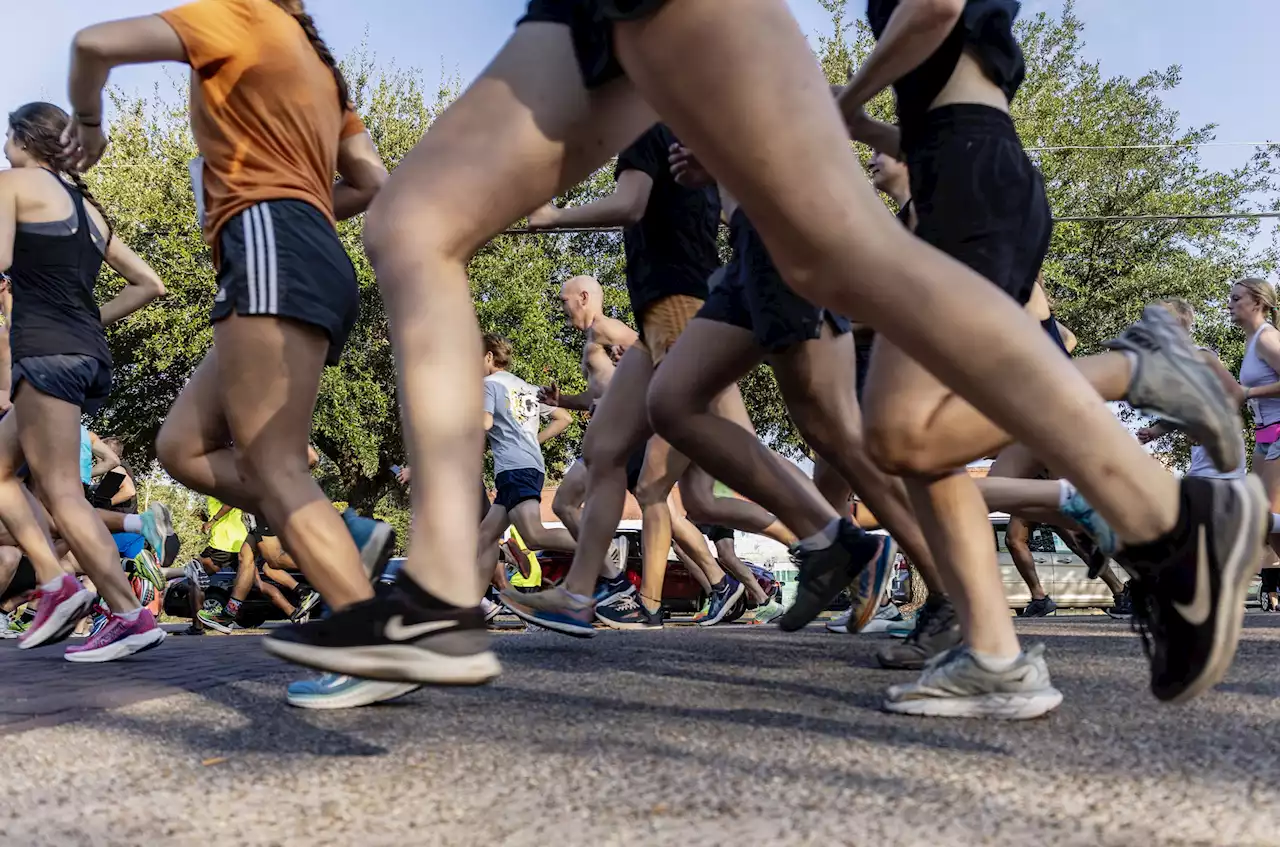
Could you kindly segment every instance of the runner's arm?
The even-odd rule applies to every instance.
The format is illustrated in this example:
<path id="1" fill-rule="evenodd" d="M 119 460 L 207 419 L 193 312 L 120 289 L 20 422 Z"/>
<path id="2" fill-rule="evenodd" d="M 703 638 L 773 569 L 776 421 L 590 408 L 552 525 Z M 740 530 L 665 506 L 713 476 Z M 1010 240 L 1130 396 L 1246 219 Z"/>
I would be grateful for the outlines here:
<path id="1" fill-rule="evenodd" d="M 553 398 L 556 402 L 547 404 L 562 410 L 583 411 L 589 411 L 592 403 L 599 398 L 588 388 L 587 390 L 571 395 L 559 394 Z M 542 402 L 547 403 L 548 396 L 540 396 Z"/>
<path id="2" fill-rule="evenodd" d="M 601 316 L 597 320 L 592 329 L 595 339 L 603 346 L 610 346 L 619 347 L 624 350 L 629 349 L 639 341 L 638 333 L 623 321 L 607 316 Z"/>
<path id="3" fill-rule="evenodd" d="M 104 326 L 115 322 L 137 311 L 152 302 L 167 295 L 166 287 L 152 268 L 120 239 L 111 236 L 105 256 L 106 261 L 127 283 L 119 293 L 100 308 L 101 320 Z"/>
<path id="4" fill-rule="evenodd" d="M 848 118 L 853 118 L 871 98 L 920 65 L 942 45 L 962 14 L 966 0 L 901 0 L 891 16 L 875 47 L 859 67 L 849 84 L 839 96 L 840 110 Z"/>
<path id="5" fill-rule="evenodd" d="M 538 434 L 538 443 L 541 445 L 563 433 L 572 421 L 572 417 L 566 409 L 557 407 L 551 410 L 549 423 Z"/>
<path id="6" fill-rule="evenodd" d="M 367 131 L 361 131 L 342 139 L 339 146 L 337 167 L 340 179 L 333 187 L 334 216 L 339 220 L 349 219 L 365 211 L 388 177 L 388 173 Z"/>
<path id="7" fill-rule="evenodd" d="M 90 432 L 90 444 L 94 463 L 91 470 L 91 477 L 98 478 L 121 465 L 121 459 L 114 452 L 96 433 Z"/>
<path id="8" fill-rule="evenodd" d="M 127 473 L 122 472 L 123 479 L 117 491 L 110 499 L 110 504 L 114 506 L 125 502 L 136 496 L 136 487 L 130 475 Z"/>
<path id="9" fill-rule="evenodd" d="M 0 171 L 0 273 L 8 272 L 12 263 L 14 242 L 16 232 L 16 195 L 13 185 L 13 174 Z"/>
<path id="10" fill-rule="evenodd" d="M 562 228 L 608 226 L 629 226 L 639 222 L 643 216 L 653 187 L 653 179 L 640 170 L 628 169 L 618 175 L 614 191 L 610 195 L 580 206 L 561 208 L 549 204 L 530 214 L 528 228 L 536 231 Z"/>
<path id="11" fill-rule="evenodd" d="M 1261 334 L 1258 338 L 1255 348 L 1261 359 L 1275 371 L 1280 372 L 1280 332 L 1272 332 L 1268 331 Z M 1262 398 L 1280 397 L 1280 382 L 1261 386 L 1251 387 L 1241 386 L 1242 400 Z"/>

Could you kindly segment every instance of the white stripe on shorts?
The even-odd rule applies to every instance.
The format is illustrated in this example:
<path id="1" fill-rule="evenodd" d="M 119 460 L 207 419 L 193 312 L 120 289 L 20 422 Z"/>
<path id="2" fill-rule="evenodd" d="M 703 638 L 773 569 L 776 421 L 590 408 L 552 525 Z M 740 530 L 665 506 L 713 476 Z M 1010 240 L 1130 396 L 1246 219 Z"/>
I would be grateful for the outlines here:
<path id="1" fill-rule="evenodd" d="M 255 241 L 254 263 L 255 267 L 255 275 L 254 286 L 256 297 L 256 306 L 251 305 L 250 314 L 262 314 L 267 308 L 267 273 L 266 250 L 262 218 L 262 204 L 258 204 L 250 208 L 250 213 L 254 221 L 253 225 Z"/>
<path id="2" fill-rule="evenodd" d="M 260 205 L 264 227 L 266 247 L 266 288 L 267 296 L 264 310 L 266 314 L 278 315 L 278 290 L 277 255 L 272 213 L 269 204 L 264 202 Z"/>
<path id="3" fill-rule="evenodd" d="M 256 289 L 256 270 L 253 231 L 252 207 L 241 214 L 243 229 L 246 274 L 249 299 L 249 313 L 255 313 L 257 308 Z"/>

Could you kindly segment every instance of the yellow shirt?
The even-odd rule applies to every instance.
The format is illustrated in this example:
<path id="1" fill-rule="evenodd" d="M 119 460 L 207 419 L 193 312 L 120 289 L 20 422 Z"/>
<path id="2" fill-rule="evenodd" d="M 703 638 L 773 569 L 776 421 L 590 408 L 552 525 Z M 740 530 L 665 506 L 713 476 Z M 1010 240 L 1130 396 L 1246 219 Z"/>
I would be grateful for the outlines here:
<path id="1" fill-rule="evenodd" d="M 208 544 L 212 549 L 225 552 L 238 553 L 247 537 L 248 531 L 243 519 L 242 509 L 232 508 L 227 514 L 213 524 L 211 528 Z M 210 521 L 214 519 L 225 504 L 209 495 L 206 507 Z"/>
<path id="2" fill-rule="evenodd" d="M 511 577 L 510 582 L 513 587 L 522 588 L 536 588 L 542 585 L 542 576 L 539 562 L 536 556 L 527 549 L 520 535 L 513 525 L 510 529 L 511 536 L 516 542 L 522 554 L 526 557 L 531 572 L 527 578 L 518 572 Z"/>

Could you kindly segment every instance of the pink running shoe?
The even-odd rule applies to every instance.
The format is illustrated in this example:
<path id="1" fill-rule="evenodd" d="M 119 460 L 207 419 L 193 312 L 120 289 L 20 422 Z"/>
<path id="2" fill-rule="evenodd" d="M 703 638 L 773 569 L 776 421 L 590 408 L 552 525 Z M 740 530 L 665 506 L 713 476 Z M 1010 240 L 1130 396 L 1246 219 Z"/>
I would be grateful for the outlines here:
<path id="1" fill-rule="evenodd" d="M 151 611 L 143 607 L 136 620 L 130 621 L 115 615 L 109 615 L 106 625 L 84 642 L 67 648 L 65 658 L 72 662 L 94 663 L 107 662 L 157 647 L 165 638 L 166 634 L 157 624 Z"/>
<path id="2" fill-rule="evenodd" d="M 35 598 L 40 601 L 35 620 L 19 640 L 19 649 L 29 649 L 60 641 L 68 637 L 74 630 L 78 621 L 92 611 L 95 594 L 84 588 L 71 574 L 64 574 L 55 592 L 36 591 Z"/>

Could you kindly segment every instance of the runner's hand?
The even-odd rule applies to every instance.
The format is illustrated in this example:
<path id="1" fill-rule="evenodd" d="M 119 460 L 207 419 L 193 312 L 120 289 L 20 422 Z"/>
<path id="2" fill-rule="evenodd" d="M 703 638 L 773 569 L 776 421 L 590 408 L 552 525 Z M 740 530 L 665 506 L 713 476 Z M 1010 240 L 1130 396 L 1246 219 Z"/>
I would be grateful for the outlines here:
<path id="1" fill-rule="evenodd" d="M 627 348 L 622 345 L 606 345 L 605 349 L 608 355 L 615 365 L 619 363 L 623 357 Z"/>
<path id="2" fill-rule="evenodd" d="M 554 226 L 560 209 L 549 203 L 531 213 L 528 217 L 528 229 L 535 231 L 547 229 Z"/>
<path id="3" fill-rule="evenodd" d="M 669 164 L 673 177 L 678 184 L 687 188 L 699 188 L 713 186 L 716 181 L 696 157 L 690 149 L 678 143 L 673 143 L 669 149 Z"/>
<path id="4" fill-rule="evenodd" d="M 62 146 L 60 159 L 62 166 L 74 173 L 83 173 L 99 161 L 106 149 L 108 142 L 101 126 L 89 126 L 73 117 L 64 130 L 60 139 Z"/>
<path id="5" fill-rule="evenodd" d="M 539 390 L 539 401 L 546 405 L 559 407 L 560 391 L 557 383 L 553 382 L 546 386 L 542 386 Z"/>
<path id="6" fill-rule="evenodd" d="M 207 521 L 202 524 L 201 530 L 202 534 L 207 534 L 211 531 L 212 523 Z"/>
<path id="7" fill-rule="evenodd" d="M 405 485 L 409 484 L 411 477 L 411 468 L 408 466 L 403 466 L 397 475 L 397 477 L 400 483 Z"/>

